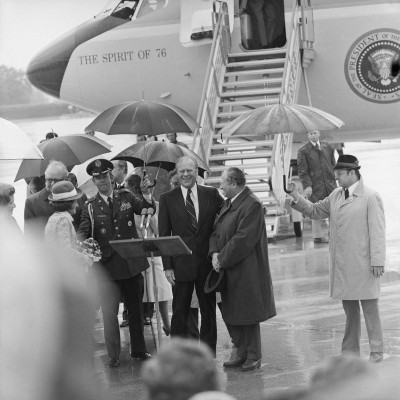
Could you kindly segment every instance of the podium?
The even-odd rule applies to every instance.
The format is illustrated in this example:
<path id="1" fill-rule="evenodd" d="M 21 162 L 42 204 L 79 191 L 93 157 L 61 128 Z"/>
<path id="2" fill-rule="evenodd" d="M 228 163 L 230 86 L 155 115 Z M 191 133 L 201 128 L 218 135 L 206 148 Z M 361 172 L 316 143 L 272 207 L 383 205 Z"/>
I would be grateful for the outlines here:
<path id="1" fill-rule="evenodd" d="M 162 341 L 162 332 L 158 299 L 158 290 L 155 273 L 155 262 L 154 257 L 161 256 L 169 256 L 190 255 L 192 252 L 183 241 L 180 236 L 170 236 L 166 237 L 149 237 L 134 239 L 112 240 L 108 243 L 115 249 L 120 256 L 126 259 L 150 257 L 153 279 L 153 287 L 156 311 L 156 318 L 159 344 L 161 345 Z"/>

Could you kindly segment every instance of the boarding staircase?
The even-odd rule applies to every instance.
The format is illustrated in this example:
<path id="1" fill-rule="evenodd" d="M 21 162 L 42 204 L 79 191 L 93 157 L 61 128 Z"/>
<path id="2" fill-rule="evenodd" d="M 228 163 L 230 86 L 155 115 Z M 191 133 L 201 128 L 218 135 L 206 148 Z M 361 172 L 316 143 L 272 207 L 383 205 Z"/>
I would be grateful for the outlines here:
<path id="1" fill-rule="evenodd" d="M 291 32 L 286 48 L 231 53 L 228 11 L 225 2 L 214 2 L 214 38 L 197 120 L 201 126 L 195 134 L 192 149 L 208 163 L 211 172 L 205 179 L 205 184 L 219 187 L 222 173 L 229 166 L 235 166 L 244 170 L 248 186 L 258 196 L 265 206 L 267 229 L 271 238 L 277 234 L 282 217 L 288 219 L 287 211 L 284 206 L 286 196 L 282 183 L 282 173 L 289 173 L 292 137 L 290 133 L 273 136 L 266 135 L 262 137 L 238 137 L 222 138 L 218 131 L 232 120 L 259 107 L 280 103 L 294 103 L 296 98 L 301 66 L 299 28 L 299 18 L 300 8 L 296 0 L 294 4 Z"/>

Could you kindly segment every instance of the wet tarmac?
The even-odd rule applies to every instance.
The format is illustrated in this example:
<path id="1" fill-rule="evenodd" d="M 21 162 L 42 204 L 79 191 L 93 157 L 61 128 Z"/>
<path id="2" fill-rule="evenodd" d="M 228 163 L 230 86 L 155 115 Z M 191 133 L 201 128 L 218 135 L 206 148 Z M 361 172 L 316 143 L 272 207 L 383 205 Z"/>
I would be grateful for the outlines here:
<path id="1" fill-rule="evenodd" d="M 240 369 L 224 370 L 221 364 L 229 358 L 231 350 L 230 340 L 221 316 L 217 310 L 218 326 L 217 363 L 227 392 L 238 399 L 256 399 L 261 392 L 279 388 L 288 388 L 307 384 L 315 368 L 330 357 L 340 354 L 345 320 L 341 302 L 332 300 L 328 297 L 328 244 L 314 244 L 311 235 L 310 223 L 306 220 L 302 239 L 290 235 L 285 239 L 269 243 L 270 263 L 278 315 L 271 320 L 261 324 L 261 331 L 263 354 L 261 369 L 244 373 Z M 391 373 L 400 367 L 400 277 L 398 263 L 395 257 L 390 257 L 393 261 L 382 281 L 382 293 L 380 305 L 385 347 L 384 362 L 376 366 L 384 373 Z M 108 359 L 105 348 L 100 345 L 95 355 L 95 365 L 98 376 L 105 384 L 110 392 L 109 398 L 114 400 L 135 399 L 146 399 L 146 394 L 139 376 L 141 362 L 133 360 L 129 357 L 127 328 L 121 328 L 123 347 L 120 369 L 109 369 L 104 366 Z M 369 358 L 369 347 L 365 328 L 363 324 L 361 342 L 362 358 Z M 145 330 L 148 350 L 156 355 L 150 327 L 146 325 Z M 102 323 L 96 325 L 96 340 L 102 341 Z M 398 246 L 388 243 L 388 253 L 398 252 Z M 164 336 L 162 340 L 170 340 Z"/>

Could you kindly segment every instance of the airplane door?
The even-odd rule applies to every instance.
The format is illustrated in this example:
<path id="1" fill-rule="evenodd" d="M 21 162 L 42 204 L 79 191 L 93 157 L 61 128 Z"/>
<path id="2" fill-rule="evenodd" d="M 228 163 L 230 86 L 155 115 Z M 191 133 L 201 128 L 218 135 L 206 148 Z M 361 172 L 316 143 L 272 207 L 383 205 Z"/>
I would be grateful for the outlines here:
<path id="1" fill-rule="evenodd" d="M 201 45 L 213 42 L 212 41 L 212 16 L 214 0 L 180 0 L 181 17 L 180 18 L 180 42 L 185 46 Z M 231 32 L 232 32 L 234 20 L 234 0 L 223 0 L 228 4 L 230 27 Z"/>

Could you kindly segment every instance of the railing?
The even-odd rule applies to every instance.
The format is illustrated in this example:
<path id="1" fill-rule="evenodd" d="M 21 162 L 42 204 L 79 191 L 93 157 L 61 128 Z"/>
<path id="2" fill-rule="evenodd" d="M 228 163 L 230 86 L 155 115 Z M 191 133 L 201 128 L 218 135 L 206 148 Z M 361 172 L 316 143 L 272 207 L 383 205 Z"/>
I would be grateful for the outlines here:
<path id="1" fill-rule="evenodd" d="M 295 102 L 298 94 L 298 82 L 300 77 L 301 71 L 300 38 L 300 25 L 299 20 L 301 13 L 301 9 L 296 0 L 294 2 L 291 24 L 291 33 L 287 49 L 284 71 L 283 82 L 280 97 L 280 104 L 290 104 Z M 284 173 L 287 176 L 289 172 L 293 137 L 293 133 L 283 133 L 275 136 L 272 154 L 272 176 L 271 176 L 273 191 L 278 203 L 279 209 L 283 212 L 286 195 L 283 189 L 282 177 Z"/>
<path id="2" fill-rule="evenodd" d="M 209 158 L 216 122 L 218 109 L 218 105 L 229 52 L 231 47 L 231 40 L 229 22 L 228 7 L 226 2 L 214 1 L 213 23 L 214 27 L 213 33 L 214 37 L 207 69 L 201 98 L 197 117 L 197 121 L 201 127 L 195 131 L 192 144 L 192 148 L 207 164 Z"/>

